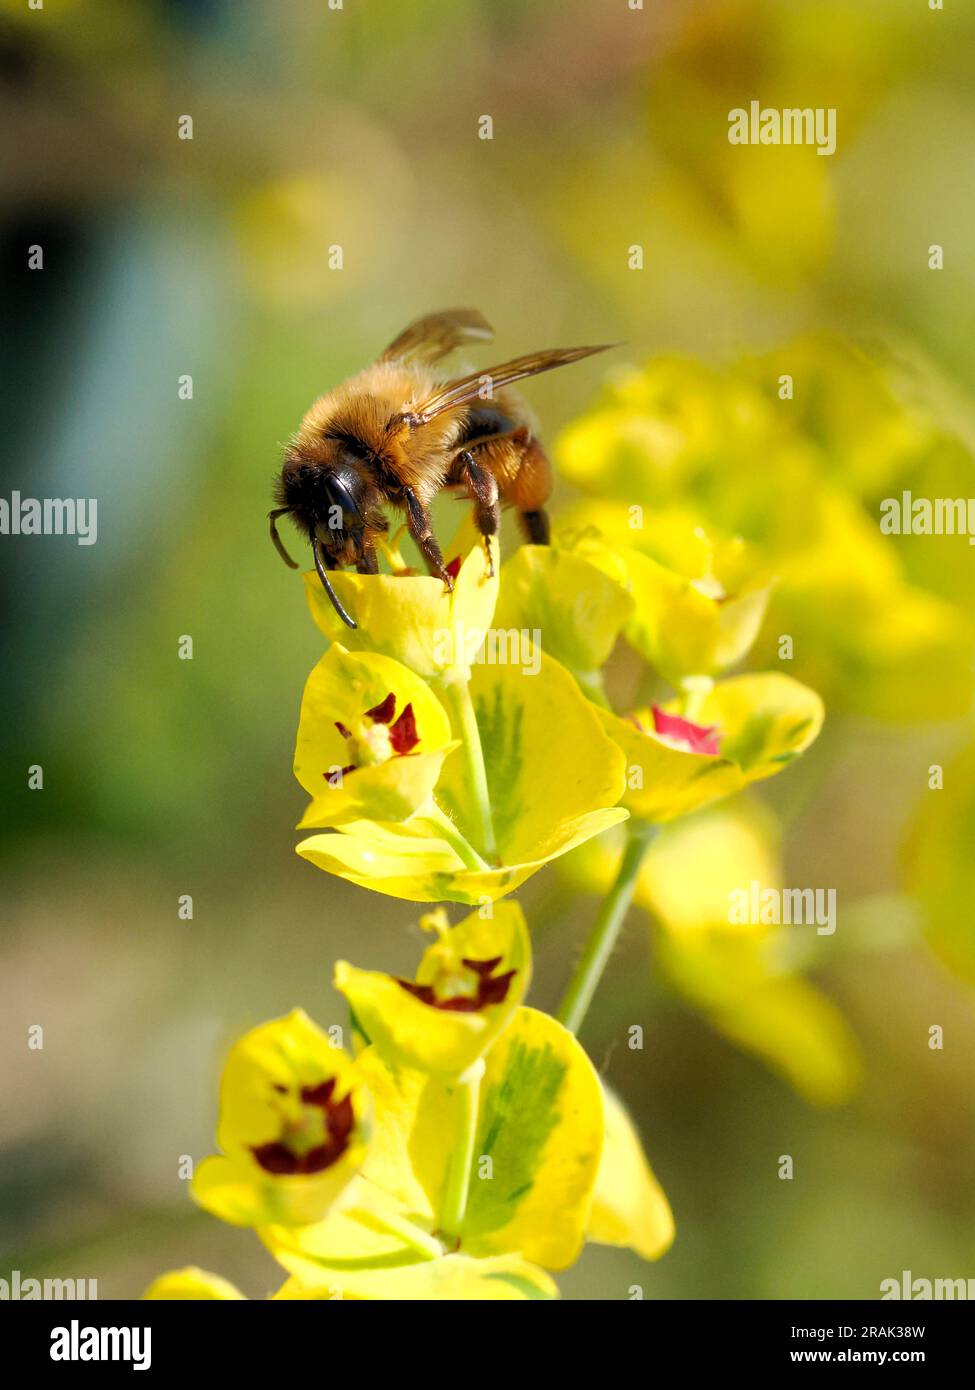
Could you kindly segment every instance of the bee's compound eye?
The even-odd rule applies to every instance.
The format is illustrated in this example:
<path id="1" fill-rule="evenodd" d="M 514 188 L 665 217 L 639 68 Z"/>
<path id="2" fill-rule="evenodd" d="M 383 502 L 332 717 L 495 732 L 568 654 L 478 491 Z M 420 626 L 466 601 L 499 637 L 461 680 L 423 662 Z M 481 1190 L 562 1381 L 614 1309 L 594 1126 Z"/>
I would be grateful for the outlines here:
<path id="1" fill-rule="evenodd" d="M 359 500 L 363 486 L 362 481 L 353 470 L 337 469 L 328 474 L 324 481 L 325 490 L 332 505 L 341 508 L 344 514 L 356 516 L 360 513 Z"/>

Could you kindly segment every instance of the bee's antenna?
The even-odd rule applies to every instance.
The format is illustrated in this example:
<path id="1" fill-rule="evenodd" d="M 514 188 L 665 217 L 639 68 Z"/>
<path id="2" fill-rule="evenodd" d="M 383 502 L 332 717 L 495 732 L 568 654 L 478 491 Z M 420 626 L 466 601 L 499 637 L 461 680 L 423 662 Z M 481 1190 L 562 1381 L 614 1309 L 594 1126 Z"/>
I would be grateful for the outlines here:
<path id="1" fill-rule="evenodd" d="M 315 566 L 323 586 L 335 610 L 345 625 L 352 629 L 356 629 L 357 625 L 340 602 L 331 585 L 322 557 L 318 537 L 313 534 L 311 540 Z"/>
<path id="2" fill-rule="evenodd" d="M 281 557 L 288 566 L 293 569 L 298 569 L 299 565 L 289 555 L 277 530 L 276 521 L 278 517 L 291 511 L 291 507 L 281 507 L 268 513 L 270 536 L 275 547 Z"/>

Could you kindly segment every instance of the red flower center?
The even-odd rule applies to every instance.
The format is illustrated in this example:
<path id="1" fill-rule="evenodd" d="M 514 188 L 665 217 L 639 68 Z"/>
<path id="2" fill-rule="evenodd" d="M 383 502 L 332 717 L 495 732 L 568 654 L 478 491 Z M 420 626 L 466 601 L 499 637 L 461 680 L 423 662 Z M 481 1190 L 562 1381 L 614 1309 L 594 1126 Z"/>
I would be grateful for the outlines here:
<path id="1" fill-rule="evenodd" d="M 462 966 L 475 975 L 476 989 L 472 994 L 461 993 L 449 994 L 445 997 L 438 996 L 433 985 L 408 981 L 397 977 L 397 983 L 409 993 L 424 1003 L 441 1010 L 461 1012 L 477 1012 L 487 1006 L 501 1003 L 506 998 L 511 982 L 517 971 L 513 969 L 499 975 L 494 974 L 502 960 L 501 956 L 487 960 L 462 959 Z"/>
<path id="2" fill-rule="evenodd" d="M 304 1120 L 298 1123 L 286 1123 L 284 1132 L 278 1140 L 252 1147 L 254 1158 L 264 1170 L 276 1176 L 306 1175 L 321 1172 L 333 1164 L 347 1148 L 355 1123 L 351 1095 L 347 1094 L 338 1101 L 334 1097 L 336 1081 L 333 1077 L 314 1086 L 302 1087 L 299 1094 L 307 1113 Z M 311 1132 L 315 1132 L 315 1141 L 310 1146 L 301 1142 Z M 273 1089 L 287 1095 L 287 1088 L 276 1084 Z"/>
<path id="3" fill-rule="evenodd" d="M 676 715 L 669 714 L 657 705 L 652 705 L 655 732 L 670 743 L 692 753 L 710 755 L 718 755 L 720 751 L 720 734 L 718 726 L 702 726 Z"/>
<path id="4" fill-rule="evenodd" d="M 394 719 L 396 708 L 396 694 L 391 691 L 381 702 L 365 712 L 363 717 L 370 719 L 374 725 L 382 725 L 388 727 L 389 741 L 394 756 L 408 755 L 420 742 L 412 703 L 407 703 L 398 717 Z M 358 769 L 360 764 L 352 763 L 339 770 L 324 773 L 325 780 L 332 785 L 341 785 L 341 779 L 347 774 Z M 344 739 L 354 741 L 351 731 L 340 721 L 335 721 L 335 727 Z"/>

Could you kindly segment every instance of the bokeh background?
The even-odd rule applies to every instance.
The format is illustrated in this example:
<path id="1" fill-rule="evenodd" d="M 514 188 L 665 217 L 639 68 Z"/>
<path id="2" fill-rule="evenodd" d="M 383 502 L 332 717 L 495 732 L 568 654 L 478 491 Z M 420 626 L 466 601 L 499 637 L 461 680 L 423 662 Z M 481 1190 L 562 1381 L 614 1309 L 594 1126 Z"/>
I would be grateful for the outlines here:
<path id="1" fill-rule="evenodd" d="M 300 1003 L 324 1024 L 342 1016 L 328 980 L 335 956 L 405 973 L 419 950 L 414 908 L 333 882 L 292 853 L 303 797 L 290 772 L 300 687 L 321 649 L 298 582 L 267 544 L 265 514 L 279 448 L 315 395 L 366 362 L 414 314 L 447 304 L 477 304 L 498 327 L 497 358 L 570 341 L 625 340 L 619 353 L 533 382 L 529 400 L 578 475 L 580 415 L 611 436 L 597 405 L 604 378 L 664 354 L 683 354 L 675 380 L 636 406 L 627 446 L 641 500 L 685 504 L 713 523 L 750 530 L 787 573 L 755 662 L 768 664 L 780 631 L 798 635 L 794 673 L 824 691 L 828 729 L 801 765 L 733 812 L 781 856 L 787 883 L 838 889 L 838 933 L 789 946 L 819 1004 L 767 1001 L 775 980 L 709 1011 L 658 968 L 660 921 L 636 908 L 583 1034 L 595 1060 L 632 1107 L 678 1220 L 677 1244 L 657 1265 L 593 1246 L 560 1282 L 567 1297 L 689 1298 L 876 1297 L 885 1276 L 975 1277 L 974 929 L 975 761 L 970 753 L 972 552 L 962 538 L 881 538 L 877 507 L 884 495 L 975 496 L 971 446 L 974 185 L 964 153 L 975 145 L 974 14 L 961 4 L 933 12 L 920 0 L 654 0 L 641 11 L 615 0 L 347 0 L 340 11 L 319 0 L 46 0 L 42 12 L 2 0 L 4 494 L 98 497 L 99 542 L 3 537 L 3 930 L 0 942 L 0 1274 L 97 1278 L 100 1297 L 136 1297 L 159 1270 L 198 1262 L 263 1297 L 277 1276 L 253 1238 L 198 1214 L 177 1174 L 178 1158 L 210 1151 L 220 1055 L 239 1030 Z M 534 1002 L 552 1007 L 595 907 L 579 865 L 537 875 L 521 897 L 540 930 Z M 838 152 L 729 146 L 727 112 L 756 98 L 767 106 L 837 107 Z M 786 469 L 777 444 L 708 412 L 723 383 L 744 381 L 767 398 L 780 370 L 797 374 Z M 685 851 L 689 878 L 710 881 L 708 822 Z M 817 1052 L 841 1051 L 844 1084 L 817 1086 Z M 755 500 L 755 479 L 789 475 L 793 490 Z M 645 1051 L 629 1052 L 624 1029 L 645 1025 Z M 44 246 L 44 272 L 27 272 L 28 245 Z M 44 790 L 27 790 L 28 765 L 44 766 Z M 945 270 L 928 270 L 930 244 L 945 246 Z M 945 765 L 945 790 L 928 790 L 930 765 Z M 193 142 L 176 139 L 180 115 L 193 115 Z M 570 508 L 581 494 L 563 479 L 557 501 Z M 193 921 L 177 918 L 179 895 L 193 895 Z M 776 1177 L 784 1153 L 796 1160 L 792 1183 Z M 43 1051 L 25 1045 L 32 1024 L 44 1026 Z M 482 114 L 494 118 L 494 140 L 477 139 Z M 193 636 L 193 661 L 176 657 L 181 635 Z M 930 1026 L 944 1027 L 944 1050 L 928 1048 Z M 176 396 L 183 373 L 193 375 L 193 400 Z"/>

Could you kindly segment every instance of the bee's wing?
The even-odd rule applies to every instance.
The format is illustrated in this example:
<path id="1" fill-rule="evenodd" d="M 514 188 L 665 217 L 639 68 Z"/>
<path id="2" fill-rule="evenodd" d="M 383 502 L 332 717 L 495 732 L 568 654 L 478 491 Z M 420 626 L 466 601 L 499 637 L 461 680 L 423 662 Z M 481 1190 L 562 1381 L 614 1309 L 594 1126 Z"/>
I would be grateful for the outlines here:
<path id="1" fill-rule="evenodd" d="M 454 349 L 466 343 L 492 341 L 494 334 L 493 329 L 480 312 L 473 309 L 450 309 L 422 316 L 413 322 L 390 343 L 378 360 L 388 362 L 410 359 L 423 363 L 432 364 Z"/>
<path id="2" fill-rule="evenodd" d="M 430 396 L 415 407 L 411 415 L 422 424 L 445 411 L 485 397 L 485 385 L 489 385 L 489 394 L 525 377 L 533 376 L 576 361 L 617 344 L 604 344 L 595 346 L 547 350 L 530 354 L 478 372 L 472 373 L 441 386 Z"/>

